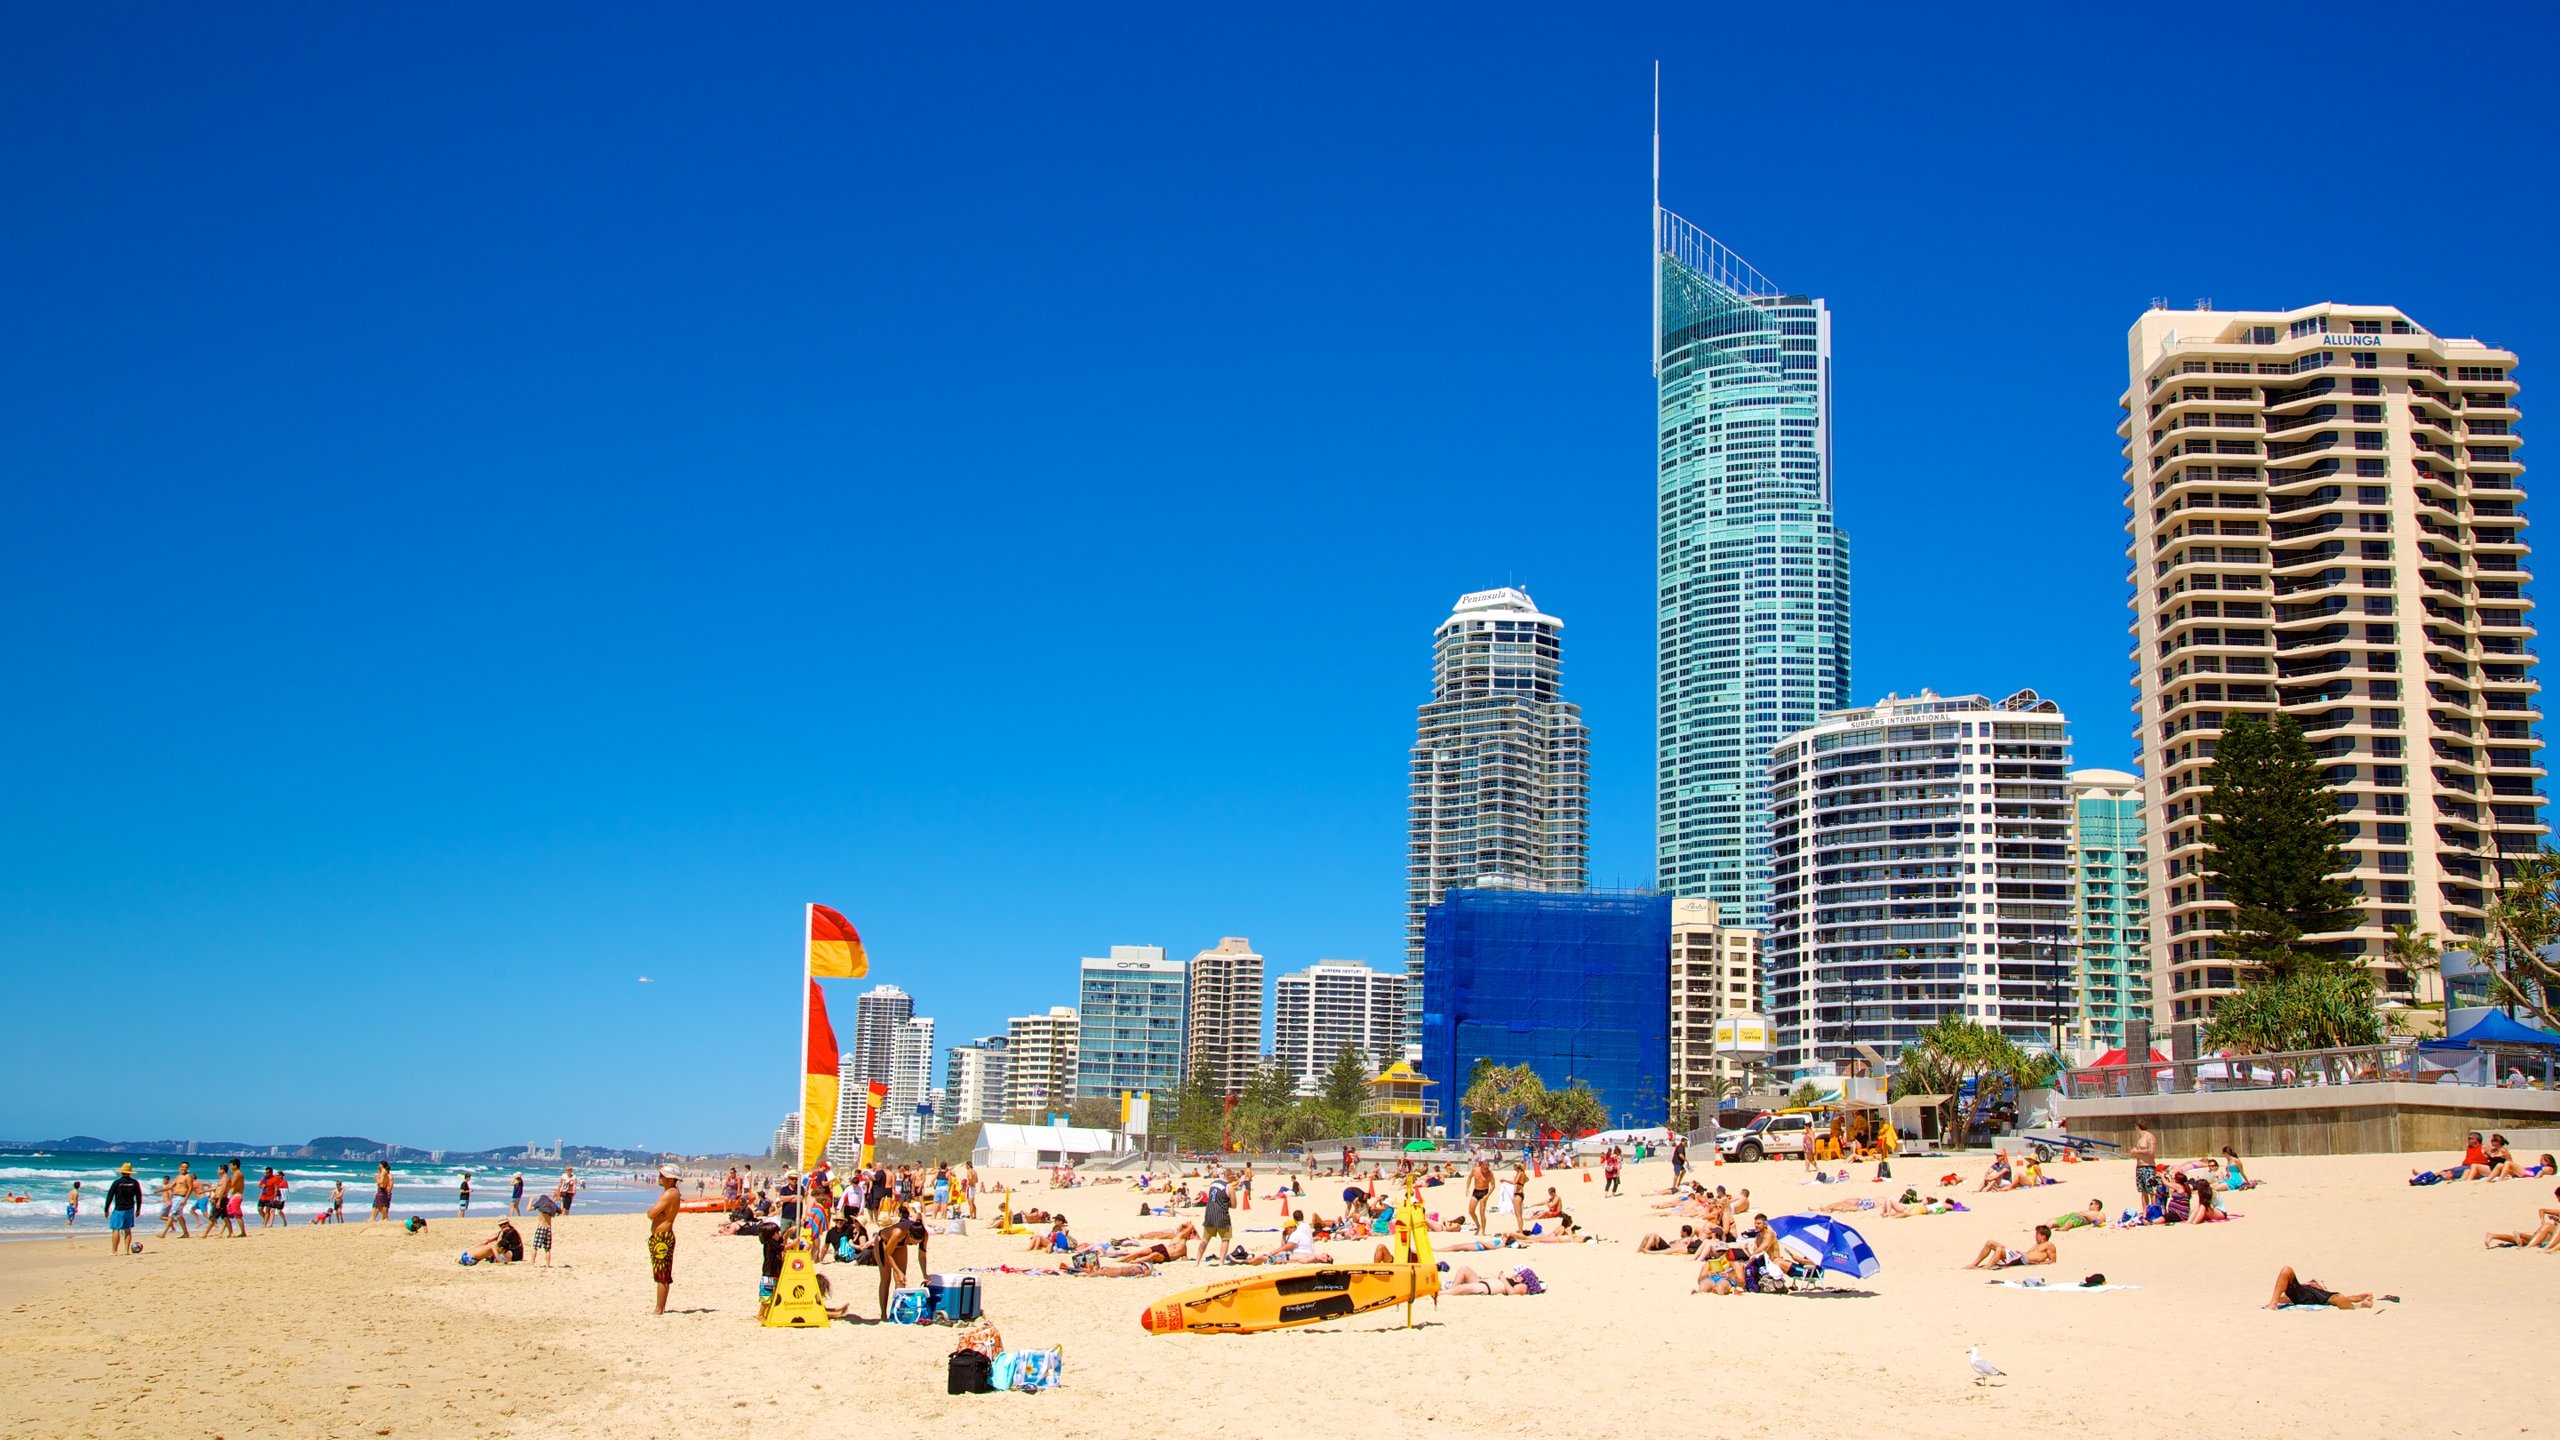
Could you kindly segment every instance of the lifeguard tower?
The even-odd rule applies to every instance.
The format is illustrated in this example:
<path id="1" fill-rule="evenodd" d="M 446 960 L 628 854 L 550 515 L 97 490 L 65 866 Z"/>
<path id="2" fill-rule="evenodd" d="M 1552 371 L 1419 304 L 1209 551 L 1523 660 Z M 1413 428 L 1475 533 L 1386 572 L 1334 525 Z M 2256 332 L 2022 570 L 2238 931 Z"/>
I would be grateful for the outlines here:
<path id="1" fill-rule="evenodd" d="M 1401 1059 L 1367 1082 L 1369 1094 L 1360 1111 L 1363 1132 L 1386 1138 L 1405 1140 L 1427 1138 L 1437 1125 L 1439 1106 L 1424 1093 L 1438 1084 L 1417 1072 Z"/>

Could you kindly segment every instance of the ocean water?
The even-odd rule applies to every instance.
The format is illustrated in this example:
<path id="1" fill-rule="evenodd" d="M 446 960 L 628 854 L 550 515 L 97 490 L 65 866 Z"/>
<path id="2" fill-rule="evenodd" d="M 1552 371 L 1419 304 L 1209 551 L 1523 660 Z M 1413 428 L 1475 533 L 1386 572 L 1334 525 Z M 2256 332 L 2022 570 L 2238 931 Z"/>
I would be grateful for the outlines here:
<path id="1" fill-rule="evenodd" d="M 209 1179 L 227 1157 L 216 1154 L 189 1156 L 60 1153 L 42 1156 L 0 1150 L 0 1241 L 105 1234 L 104 1196 L 120 1165 L 130 1162 L 144 1187 L 144 1202 L 137 1224 L 144 1237 L 156 1236 L 161 1226 L 160 1184 L 184 1161 L 195 1174 Z M 256 1229 L 256 1184 L 270 1164 L 287 1178 L 286 1215 L 290 1224 L 302 1224 L 326 1210 L 334 1183 L 346 1182 L 346 1220 L 359 1223 L 369 1214 L 375 1171 L 374 1163 L 243 1157 L 250 1181 L 245 1223 Z M 393 1217 L 417 1214 L 434 1221 L 454 1216 L 460 1169 L 451 1165 L 394 1164 Z M 580 1169 L 575 1214 L 635 1212 L 647 1208 L 656 1186 L 634 1175 Z M 473 1171 L 472 1218 L 505 1214 L 515 1167 Z M 556 1186 L 560 1167 L 524 1168 L 528 1198 Z M 75 1224 L 66 1228 L 65 1208 L 73 1181 L 81 1184 L 82 1200 Z"/>

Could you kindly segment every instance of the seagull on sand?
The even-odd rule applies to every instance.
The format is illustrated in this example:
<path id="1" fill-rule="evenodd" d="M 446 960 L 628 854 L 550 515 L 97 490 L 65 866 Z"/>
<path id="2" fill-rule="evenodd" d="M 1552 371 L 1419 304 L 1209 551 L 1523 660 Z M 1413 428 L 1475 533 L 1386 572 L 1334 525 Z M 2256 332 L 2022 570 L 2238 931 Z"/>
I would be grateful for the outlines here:
<path id="1" fill-rule="evenodd" d="M 1986 1385 L 1996 1378 L 2005 1378 L 2005 1373 L 1986 1359 L 1978 1345 L 1969 1348 L 1968 1359 L 1976 1377 L 1976 1385 Z"/>

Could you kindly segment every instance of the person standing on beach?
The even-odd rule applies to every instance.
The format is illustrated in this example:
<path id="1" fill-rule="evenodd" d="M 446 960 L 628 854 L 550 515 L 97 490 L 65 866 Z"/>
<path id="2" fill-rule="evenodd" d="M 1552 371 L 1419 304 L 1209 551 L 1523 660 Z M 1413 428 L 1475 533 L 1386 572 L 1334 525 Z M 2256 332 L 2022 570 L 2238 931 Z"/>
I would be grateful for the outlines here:
<path id="1" fill-rule="evenodd" d="M 471 1178 L 469 1170 L 460 1171 L 457 1207 L 457 1218 L 466 1218 L 471 1197 Z"/>
<path id="2" fill-rule="evenodd" d="M 890 1222 L 879 1230 L 874 1242 L 874 1252 L 879 1275 L 879 1297 L 883 1322 L 887 1319 L 892 1290 L 906 1285 L 911 1272 L 920 1279 L 926 1265 L 927 1229 L 911 1207 L 902 1204 L 896 1209 Z M 910 1250 L 913 1258 L 911 1267 L 909 1259 Z"/>
<path id="3" fill-rule="evenodd" d="M 65 1217 L 66 1230 L 75 1226 L 82 1198 L 82 1186 L 80 1181 L 76 1179 L 71 1184 L 65 1207 Z"/>
<path id="4" fill-rule="evenodd" d="M 128 1253 L 133 1240 L 135 1225 L 143 1197 L 142 1185 L 134 1176 L 132 1165 L 128 1162 L 121 1165 L 118 1175 L 111 1181 L 106 1193 L 105 1214 L 110 1235 L 111 1253 Z"/>
<path id="5" fill-rule="evenodd" d="M 513 1176 L 511 1189 L 509 1215 L 523 1215 L 524 1176 L 519 1172 Z"/>
<path id="6" fill-rule="evenodd" d="M 393 1178 L 391 1169 L 387 1161 L 378 1161 L 373 1202 L 369 1219 L 389 1219 L 392 1204 Z"/>
<path id="7" fill-rule="evenodd" d="M 574 1200 L 578 1186 L 573 1167 L 565 1165 L 556 1192 L 564 1216 L 573 1208 Z"/>
<path id="8" fill-rule="evenodd" d="M 2142 1204 L 2146 1207 L 2161 1198 L 2161 1187 L 2157 1171 L 2158 1141 L 2145 1118 L 2136 1117 L 2136 1132 L 2131 1152 L 2135 1165 L 2135 1180 Z"/>
<path id="9" fill-rule="evenodd" d="M 552 1222 L 561 1211 L 557 1200 L 547 1194 L 536 1197 L 531 1207 L 536 1218 L 536 1226 L 532 1241 L 534 1251 L 540 1255 L 543 1267 L 548 1268 L 552 1260 L 553 1241 Z"/>
<path id="10" fill-rule="evenodd" d="M 1223 1180 L 1212 1178 L 1203 1197 L 1202 1242 L 1199 1263 L 1205 1264 L 1213 1255 L 1224 1261 L 1233 1241 L 1232 1214 L 1228 1192 Z"/>
<path id="11" fill-rule="evenodd" d="M 334 1182 L 329 1207 L 329 1219 L 332 1224 L 343 1223 L 344 1196 L 345 1188 L 343 1177 Z"/>
<path id="12" fill-rule="evenodd" d="M 1604 1195 L 1614 1196 L 1620 1193 L 1622 1160 L 1619 1148 L 1612 1144 L 1603 1156 Z"/>
<path id="13" fill-rule="evenodd" d="M 676 1166 L 669 1164 L 660 1166 L 660 1191 L 647 1212 L 650 1225 L 646 1246 L 656 1290 L 654 1314 L 663 1316 L 674 1275 L 675 1236 L 674 1223 L 680 1204 L 680 1172 Z"/>
<path id="14" fill-rule="evenodd" d="M 235 1159 L 232 1163 L 228 1212 L 229 1233 L 235 1238 L 246 1238 L 247 1230 L 246 1220 L 248 1205 L 246 1199 L 245 1160 Z"/>
<path id="15" fill-rule="evenodd" d="M 167 1238 L 173 1226 L 177 1228 L 181 1238 L 190 1238 L 186 1210 L 193 1192 L 194 1180 L 187 1163 L 182 1160 L 177 1173 L 169 1179 L 164 1190 L 164 1222 L 159 1238 Z"/>
<path id="16" fill-rule="evenodd" d="M 1688 1164 L 1687 1142 L 1685 1136 L 1673 1138 L 1670 1155 L 1670 1160 L 1674 1184 L 1673 1189 L 1677 1190 L 1684 1180 Z"/>
<path id="17" fill-rule="evenodd" d="M 1469 1198 L 1467 1213 L 1475 1235 L 1483 1235 L 1486 1223 L 1486 1206 L 1493 1189 L 1494 1180 L 1492 1167 L 1480 1152 L 1475 1158 L 1468 1180 Z"/>

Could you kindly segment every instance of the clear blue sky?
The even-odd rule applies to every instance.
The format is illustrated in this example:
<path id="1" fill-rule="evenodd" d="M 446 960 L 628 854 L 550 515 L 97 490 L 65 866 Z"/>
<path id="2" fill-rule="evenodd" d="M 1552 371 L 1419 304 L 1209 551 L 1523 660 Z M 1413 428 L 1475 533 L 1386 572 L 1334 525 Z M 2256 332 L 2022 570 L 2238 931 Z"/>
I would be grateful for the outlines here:
<path id="1" fill-rule="evenodd" d="M 2084 765 L 2130 760 L 2117 416 L 2125 329 L 2152 295 L 2241 307 L 2372 300 L 2524 352 L 2527 408 L 2555 336 L 2552 20 L 2533 6 L 2458 25 L 2404 5 L 2189 16 L 2022 8 L 1977 24 L 1928 7 L 1844 13 L 1450 7 L 787 11 L 617 5 L 454 9 L 17 6 L 0 18 L 0 445 L 6 825 L 0 825 L 0 961 L 13 1011 L 0 1132 L 297 1139 L 324 1132 L 469 1147 L 541 1136 L 694 1149 L 757 1145 L 792 1102 L 799 905 L 835 903 L 954 1040 L 1073 996 L 1075 959 L 1117 942 L 1195 949 L 1243 933 L 1283 970 L 1326 955 L 1399 963 L 1406 761 L 1433 626 L 1460 591 L 1515 580 L 1567 621 L 1567 684 L 1593 726 L 1595 882 L 1651 875 L 1653 435 L 1645 264 L 1649 66 L 1664 61 L 1666 202 L 1836 313 L 1838 508 L 1854 543 L 1855 690 L 2045 690 L 2069 707 Z"/>

